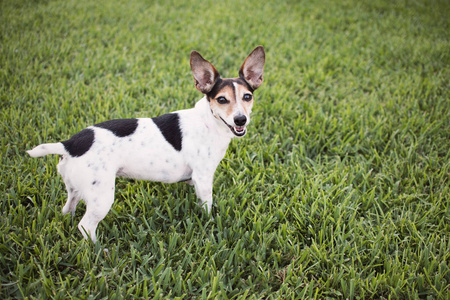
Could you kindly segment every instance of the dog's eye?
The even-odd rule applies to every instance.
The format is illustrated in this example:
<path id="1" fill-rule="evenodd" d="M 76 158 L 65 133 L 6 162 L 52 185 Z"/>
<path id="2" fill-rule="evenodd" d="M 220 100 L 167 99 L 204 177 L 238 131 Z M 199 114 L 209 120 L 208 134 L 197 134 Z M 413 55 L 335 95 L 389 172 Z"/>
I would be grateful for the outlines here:
<path id="1" fill-rule="evenodd" d="M 252 99 L 252 95 L 250 94 L 246 94 L 243 96 L 243 100 L 246 101 L 251 101 Z"/>
<path id="2" fill-rule="evenodd" d="M 221 96 L 216 99 L 219 104 L 227 104 L 229 102 L 225 97 Z"/>

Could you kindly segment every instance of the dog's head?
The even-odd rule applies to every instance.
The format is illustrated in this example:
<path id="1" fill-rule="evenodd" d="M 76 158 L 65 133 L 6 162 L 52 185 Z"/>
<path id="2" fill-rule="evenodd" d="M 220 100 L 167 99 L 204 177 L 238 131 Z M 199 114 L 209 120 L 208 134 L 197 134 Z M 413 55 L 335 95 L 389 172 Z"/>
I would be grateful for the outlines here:
<path id="1" fill-rule="evenodd" d="M 265 60 L 265 54 L 263 46 L 257 46 L 245 60 L 240 69 L 238 78 L 221 78 L 219 73 L 216 69 L 210 62 L 206 60 L 196 51 L 191 51 L 190 63 L 194 78 L 196 88 L 206 96 L 210 104 L 213 115 L 227 126 L 236 137 L 243 137 L 246 133 L 246 127 L 250 121 L 250 115 L 253 104 L 253 92 L 262 84 L 263 78 L 263 71 Z"/>

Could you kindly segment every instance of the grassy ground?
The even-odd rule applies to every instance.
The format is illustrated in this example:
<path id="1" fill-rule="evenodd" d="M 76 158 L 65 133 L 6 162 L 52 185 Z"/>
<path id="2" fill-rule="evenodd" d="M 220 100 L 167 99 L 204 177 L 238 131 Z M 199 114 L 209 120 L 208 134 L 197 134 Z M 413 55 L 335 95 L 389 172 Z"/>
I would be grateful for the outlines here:
<path id="1" fill-rule="evenodd" d="M 0 1 L 0 177 L 0 298 L 83 298 L 269 299 L 345 298 L 354 299 L 449 299 L 450 295 L 450 151 L 450 5 L 448 1 L 356 1 L 136 1 L 7 1 Z M 195 90 L 189 67 L 189 53 L 194 48 L 211 60 L 225 77 L 234 77 L 247 54 L 260 43 L 267 51 L 265 82 L 257 92 L 253 120 L 246 138 L 233 141 L 216 173 L 214 188 L 214 220 L 209 220 L 199 209 L 193 188 L 183 184 L 170 185 L 121 179 L 117 181 L 116 203 L 98 229 L 99 243 L 84 242 L 76 226 L 85 210 L 81 203 L 74 218 L 60 213 L 67 194 L 56 170 L 57 156 L 32 159 L 23 152 L 42 142 L 63 140 L 89 125 L 109 119 L 127 117 L 149 117 L 192 106 L 202 96 Z"/>

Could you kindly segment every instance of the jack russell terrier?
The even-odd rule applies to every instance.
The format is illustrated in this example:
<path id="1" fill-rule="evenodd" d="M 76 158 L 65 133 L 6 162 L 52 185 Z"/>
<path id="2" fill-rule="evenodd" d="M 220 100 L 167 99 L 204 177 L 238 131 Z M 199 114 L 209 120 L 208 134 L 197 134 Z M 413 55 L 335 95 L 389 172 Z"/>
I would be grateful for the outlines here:
<path id="1" fill-rule="evenodd" d="M 64 142 L 42 144 L 26 152 L 33 157 L 39 157 L 51 154 L 63 155 L 57 167 L 63 179 L 68 193 L 68 199 L 62 211 L 64 214 L 71 212 L 73 216 L 80 198 L 86 202 L 86 211 L 78 226 L 85 239 L 89 237 L 96 243 L 96 229 L 98 224 L 108 213 L 114 201 L 115 183 L 116 176 L 170 183 L 186 181 L 195 186 L 195 190 L 202 206 L 206 204 L 206 211 L 211 213 L 213 177 L 216 169 L 225 154 L 231 138 L 245 136 L 250 119 L 250 115 L 253 104 L 253 92 L 262 84 L 265 59 L 265 51 L 261 45 L 254 49 L 241 66 L 238 78 L 222 78 L 214 66 L 195 51 L 191 51 L 190 64 L 197 89 L 205 95 L 192 109 L 181 110 L 152 118 L 119 119 L 107 121 L 88 127 Z"/>

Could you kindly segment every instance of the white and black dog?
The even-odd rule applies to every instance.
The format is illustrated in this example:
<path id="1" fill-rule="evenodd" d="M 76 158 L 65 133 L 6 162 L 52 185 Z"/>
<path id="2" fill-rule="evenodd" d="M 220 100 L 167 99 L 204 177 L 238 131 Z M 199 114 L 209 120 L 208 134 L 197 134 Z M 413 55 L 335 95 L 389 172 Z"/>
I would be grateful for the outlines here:
<path id="1" fill-rule="evenodd" d="M 67 187 L 68 199 L 63 209 L 64 214 L 71 212 L 72 216 L 80 199 L 86 202 L 86 211 L 78 227 L 86 239 L 90 237 L 95 243 L 97 225 L 108 213 L 114 201 L 115 181 L 116 176 L 172 183 L 187 181 L 194 185 L 201 204 L 206 204 L 207 213 L 211 211 L 213 177 L 216 169 L 225 154 L 232 137 L 244 137 L 250 120 L 250 115 L 253 103 L 253 92 L 262 84 L 265 53 L 263 46 L 257 46 L 246 59 L 240 69 L 238 78 L 222 78 L 214 66 L 195 51 L 191 51 L 190 62 L 196 88 L 205 95 L 192 109 L 178 111 L 153 118 L 123 119 L 111 120 L 88 127 L 64 142 L 42 144 L 27 152 L 33 157 L 38 157 L 53 154 L 63 155 L 57 167 Z"/>

